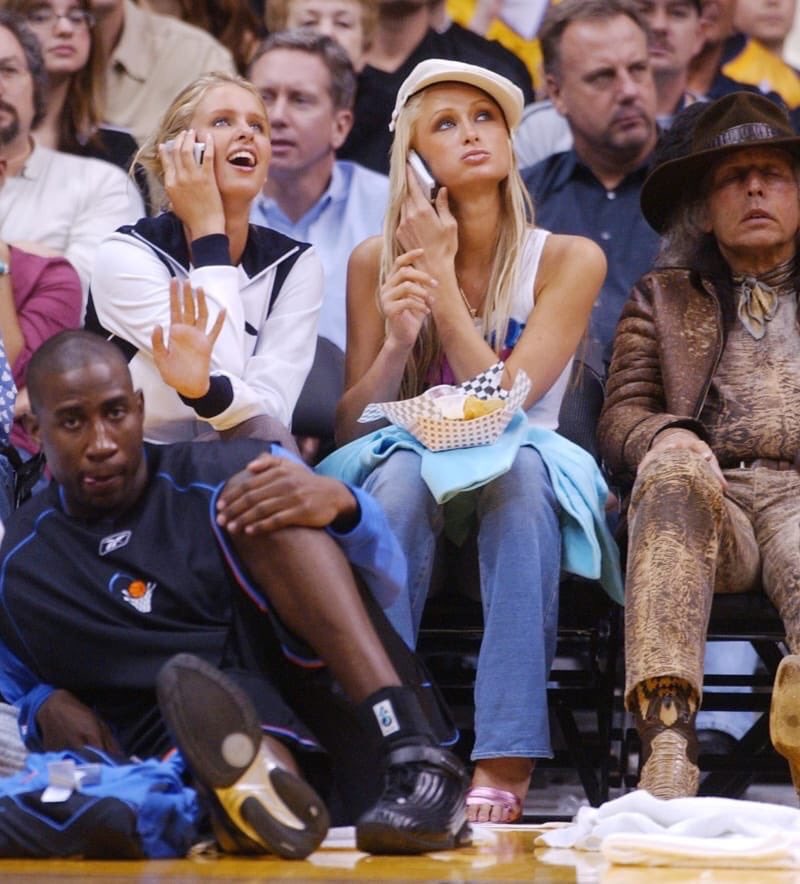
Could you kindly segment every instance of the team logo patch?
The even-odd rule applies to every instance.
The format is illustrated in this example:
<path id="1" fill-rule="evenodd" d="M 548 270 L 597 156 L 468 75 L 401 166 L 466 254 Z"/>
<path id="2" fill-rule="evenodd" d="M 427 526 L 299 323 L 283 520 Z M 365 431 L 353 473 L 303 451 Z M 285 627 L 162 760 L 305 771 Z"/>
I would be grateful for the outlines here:
<path id="1" fill-rule="evenodd" d="M 99 550 L 99 555 L 103 556 L 126 546 L 131 539 L 132 533 L 130 529 L 107 536 L 100 541 Z"/>
<path id="2" fill-rule="evenodd" d="M 382 734 L 385 737 L 396 732 L 400 729 L 392 704 L 389 700 L 385 700 L 373 705 L 373 709 Z"/>
<path id="3" fill-rule="evenodd" d="M 145 584 L 142 580 L 134 580 L 122 592 L 123 599 L 130 604 L 137 610 L 142 613 L 150 613 L 152 609 L 152 594 L 156 587 L 154 582 L 149 581 Z"/>
<path id="4" fill-rule="evenodd" d="M 154 581 L 145 581 L 133 578 L 128 575 L 118 573 L 114 575 L 110 583 L 109 588 L 112 593 L 117 594 L 127 603 L 141 613 L 149 614 L 152 610 L 152 596 L 158 584 Z"/>

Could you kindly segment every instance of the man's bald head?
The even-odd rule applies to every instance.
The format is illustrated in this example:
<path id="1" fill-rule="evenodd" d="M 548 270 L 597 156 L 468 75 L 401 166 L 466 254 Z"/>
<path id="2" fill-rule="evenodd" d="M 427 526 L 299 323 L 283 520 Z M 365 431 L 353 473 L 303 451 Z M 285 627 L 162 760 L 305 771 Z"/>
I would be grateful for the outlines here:
<path id="1" fill-rule="evenodd" d="M 50 338 L 35 351 L 28 365 L 26 376 L 26 381 L 33 414 L 38 414 L 42 403 L 43 393 L 52 377 L 59 374 L 97 362 L 121 365 L 132 386 L 127 362 L 119 348 L 97 334 L 83 330 L 65 330 Z"/>

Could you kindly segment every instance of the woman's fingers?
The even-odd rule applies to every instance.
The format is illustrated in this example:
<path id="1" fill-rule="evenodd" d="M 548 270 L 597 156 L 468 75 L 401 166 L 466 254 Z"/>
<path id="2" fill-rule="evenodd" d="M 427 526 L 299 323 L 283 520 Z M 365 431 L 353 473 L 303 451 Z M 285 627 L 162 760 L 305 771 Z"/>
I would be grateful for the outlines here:
<path id="1" fill-rule="evenodd" d="M 426 288 L 425 288 L 412 283 L 390 288 L 386 293 L 385 299 L 387 303 L 392 303 L 400 299 L 414 299 L 427 306 L 433 305 L 434 297 Z"/>
<path id="2" fill-rule="evenodd" d="M 195 133 L 194 129 L 188 129 L 181 133 L 176 141 L 178 163 L 183 171 L 191 173 L 198 165 L 195 159 L 194 155 Z"/>
<path id="3" fill-rule="evenodd" d="M 407 298 L 394 301 L 391 306 L 391 310 L 387 311 L 387 315 L 397 315 L 403 312 L 408 311 L 418 315 L 427 315 L 430 311 L 430 304 L 417 298 Z"/>
<path id="4" fill-rule="evenodd" d="M 421 308 L 429 309 L 433 301 L 433 295 L 424 287 L 409 281 L 400 284 L 388 286 L 381 294 L 381 303 L 385 315 L 398 309 L 398 304 L 404 304 L 408 302 L 413 302 Z"/>
<path id="5" fill-rule="evenodd" d="M 387 283 L 392 284 L 406 280 L 413 280 L 426 287 L 435 287 L 439 284 L 435 277 L 413 265 L 413 260 L 419 258 L 423 253 L 423 249 L 415 249 L 410 252 L 405 253 L 397 258 L 394 263 Z M 414 257 L 409 259 L 409 255 Z"/>
<path id="6" fill-rule="evenodd" d="M 204 291 L 202 287 L 197 287 L 196 294 L 197 301 L 196 305 L 197 309 L 197 323 L 200 327 L 205 328 L 208 320 L 208 309 Z"/>
<path id="7" fill-rule="evenodd" d="M 195 299 L 191 284 L 187 279 L 183 284 L 183 323 L 194 326 L 196 326 Z"/>
<path id="8" fill-rule="evenodd" d="M 426 316 L 430 311 L 434 296 L 432 290 L 439 284 L 435 278 L 414 266 L 414 261 L 419 259 L 424 253 L 423 248 L 414 248 L 400 255 L 394 261 L 392 270 L 381 291 L 380 298 L 381 306 L 384 316 L 391 318 L 408 311 L 418 316 Z"/>
<path id="9" fill-rule="evenodd" d="M 205 165 L 208 164 L 210 168 L 210 174 L 214 175 L 214 157 L 215 151 L 213 138 L 207 135 L 207 140 L 203 143 L 205 144 L 204 153 L 202 158 L 201 165 Z"/>
<path id="10" fill-rule="evenodd" d="M 434 206 L 439 217 L 445 219 L 453 218 L 455 220 L 450 210 L 446 186 L 441 186 L 434 200 Z"/>
<path id="11" fill-rule="evenodd" d="M 213 172 L 213 160 L 214 156 L 213 141 L 210 139 L 203 143 L 204 153 L 199 163 L 196 152 L 197 145 L 202 143 L 196 140 L 196 134 L 194 128 L 179 132 L 171 141 L 158 145 L 158 151 L 165 177 L 165 183 L 173 184 L 178 176 L 182 177 L 193 176 L 199 167 L 207 163 Z"/>
<path id="12" fill-rule="evenodd" d="M 406 170 L 407 182 L 410 202 L 417 207 L 427 206 L 429 202 L 427 195 L 424 192 L 410 163 L 406 162 Z"/>
<path id="13" fill-rule="evenodd" d="M 383 300 L 382 306 L 383 312 L 386 317 L 391 317 L 399 314 L 405 310 L 427 314 L 431 308 L 431 297 L 424 294 L 421 295 L 413 292 L 405 292 L 397 291 L 388 294 Z"/>
<path id="14" fill-rule="evenodd" d="M 214 345 L 223 327 L 226 315 L 226 310 L 222 309 L 217 316 L 213 325 L 208 335 L 209 340 L 212 346 Z M 205 326 L 205 321 L 203 324 L 203 329 Z"/>
<path id="15" fill-rule="evenodd" d="M 193 288 L 189 279 L 182 282 L 172 278 L 169 285 L 170 307 L 170 325 L 175 326 L 180 324 L 192 326 L 205 332 L 208 323 L 209 313 L 208 304 L 203 287 Z M 226 312 L 223 308 L 216 317 L 208 336 L 212 343 L 216 341 L 224 324 Z"/>
<path id="16" fill-rule="evenodd" d="M 421 291 L 426 291 L 436 288 L 437 284 L 436 280 L 423 271 L 411 270 L 409 267 L 397 273 L 393 273 L 387 281 L 388 288 L 399 288 L 403 286 L 415 286 Z"/>
<path id="17" fill-rule="evenodd" d="M 424 248 L 414 248 L 398 255 L 393 264 L 393 270 L 412 265 L 414 261 L 419 259 L 424 253 Z"/>
<path id="18" fill-rule="evenodd" d="M 170 316 L 171 324 L 177 324 L 182 323 L 200 327 L 204 329 L 208 318 L 208 311 L 203 288 L 199 287 L 194 291 L 189 280 L 185 280 L 181 284 L 177 279 L 172 278 L 169 285 L 170 301 Z"/>
<path id="19" fill-rule="evenodd" d="M 153 331 L 151 337 L 151 342 L 154 358 L 157 362 L 166 355 L 166 349 L 164 343 L 163 330 L 161 326 L 156 326 Z"/>
<path id="20" fill-rule="evenodd" d="M 170 280 L 169 288 L 170 304 L 170 323 L 173 325 L 182 322 L 182 310 L 179 292 L 179 281 L 174 278 Z"/>

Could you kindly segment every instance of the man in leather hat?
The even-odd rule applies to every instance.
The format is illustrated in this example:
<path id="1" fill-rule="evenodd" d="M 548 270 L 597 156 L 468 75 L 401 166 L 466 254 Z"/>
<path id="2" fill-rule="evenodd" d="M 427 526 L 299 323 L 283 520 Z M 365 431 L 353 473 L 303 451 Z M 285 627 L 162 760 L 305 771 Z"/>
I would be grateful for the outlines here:
<path id="1" fill-rule="evenodd" d="M 799 141 L 782 110 L 762 96 L 738 91 L 709 105 L 697 118 L 688 153 L 655 167 L 642 187 L 641 206 L 646 219 L 663 237 L 658 265 L 637 283 L 624 309 L 617 331 L 599 434 L 601 453 L 619 484 L 631 484 L 626 597 L 626 701 L 641 737 L 643 765 L 639 785 L 662 799 L 696 794 L 699 779 L 695 719 L 701 696 L 705 639 L 713 592 L 764 589 L 782 617 L 791 654 L 781 662 L 773 691 L 771 721 L 772 742 L 789 760 L 796 787 L 800 787 L 800 724 L 791 713 L 800 711 L 800 472 L 800 328 L 798 321 L 797 239 L 800 226 Z"/>

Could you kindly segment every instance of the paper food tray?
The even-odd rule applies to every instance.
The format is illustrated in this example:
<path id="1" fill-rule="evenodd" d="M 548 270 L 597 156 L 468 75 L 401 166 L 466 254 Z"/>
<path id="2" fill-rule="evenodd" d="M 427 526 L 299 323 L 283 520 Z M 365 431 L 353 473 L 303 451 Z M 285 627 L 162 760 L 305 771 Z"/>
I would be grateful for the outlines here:
<path id="1" fill-rule="evenodd" d="M 406 430 L 432 452 L 491 444 L 497 440 L 525 400 L 531 385 L 530 377 L 523 371 L 518 372 L 511 390 L 507 391 L 500 388 L 504 364 L 499 362 L 475 377 L 457 386 L 445 389 L 438 387 L 419 396 L 410 399 L 367 405 L 358 422 L 371 422 L 384 417 Z M 504 406 L 484 416 L 469 420 L 444 418 L 434 396 L 443 392 L 462 393 L 486 400 L 499 398 L 504 400 Z"/>

